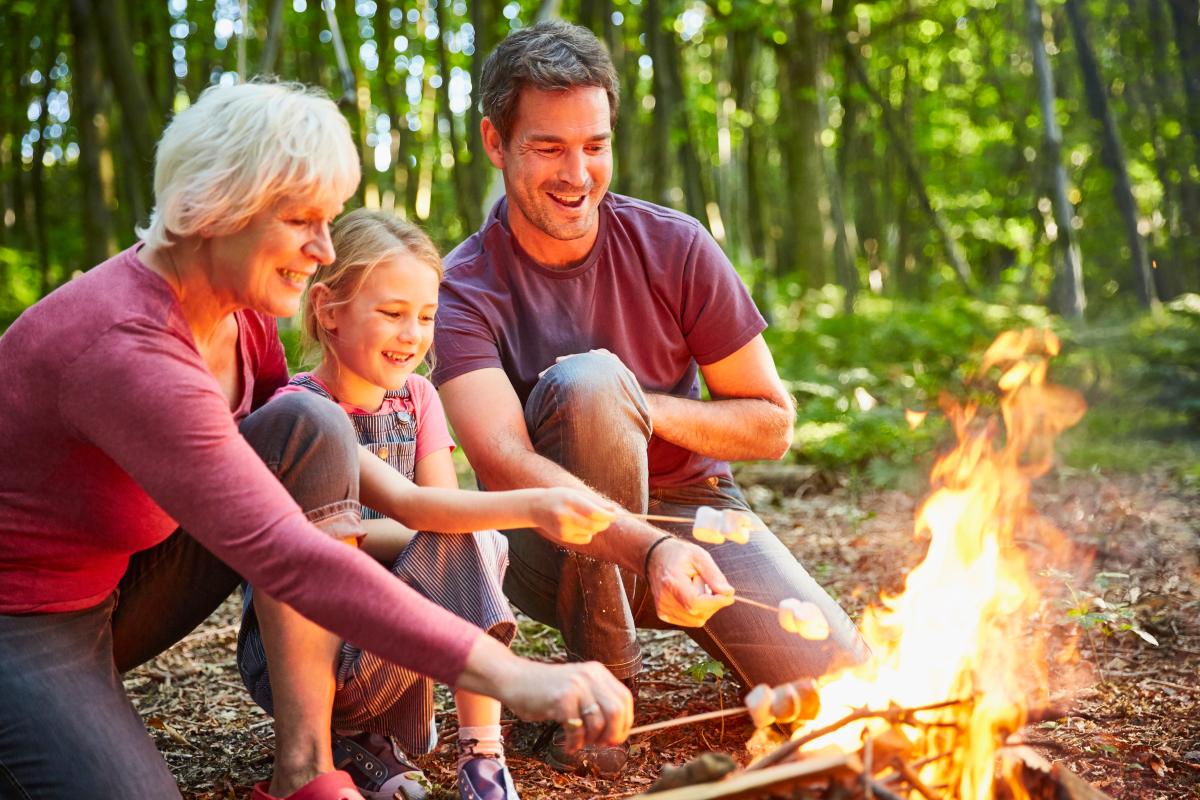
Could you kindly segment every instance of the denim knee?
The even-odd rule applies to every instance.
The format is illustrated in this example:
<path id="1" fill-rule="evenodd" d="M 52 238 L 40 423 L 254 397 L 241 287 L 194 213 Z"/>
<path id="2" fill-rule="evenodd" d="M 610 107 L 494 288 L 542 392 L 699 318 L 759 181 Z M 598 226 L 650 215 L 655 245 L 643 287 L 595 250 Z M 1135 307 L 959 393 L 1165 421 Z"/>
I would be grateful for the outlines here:
<path id="1" fill-rule="evenodd" d="M 613 357 L 593 352 L 570 357 L 549 368 L 536 385 L 526 404 L 527 421 L 533 426 L 550 409 L 574 420 L 585 420 L 611 431 L 613 425 L 634 425 L 648 439 L 652 431 L 645 398 L 636 379 L 626 367 Z"/>
<path id="2" fill-rule="evenodd" d="M 306 392 L 292 392 L 274 399 L 247 417 L 239 427 L 242 435 L 306 511 L 340 500 L 358 501 L 359 470 L 357 437 L 345 412 L 331 400 Z"/>

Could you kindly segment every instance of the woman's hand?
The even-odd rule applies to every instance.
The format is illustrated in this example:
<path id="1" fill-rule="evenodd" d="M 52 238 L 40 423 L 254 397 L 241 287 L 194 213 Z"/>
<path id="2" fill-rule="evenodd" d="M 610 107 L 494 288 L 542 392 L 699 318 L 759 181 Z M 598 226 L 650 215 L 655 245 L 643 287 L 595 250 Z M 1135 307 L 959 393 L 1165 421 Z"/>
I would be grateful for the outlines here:
<path id="1" fill-rule="evenodd" d="M 588 545 L 595 535 L 608 527 L 616 517 L 620 509 L 616 504 L 581 489 L 561 487 L 537 489 L 531 501 L 530 512 L 536 526 L 546 533 L 547 537 L 558 544 L 574 545 Z"/>
<path id="2" fill-rule="evenodd" d="M 471 650 L 457 687 L 496 698 L 521 718 L 530 721 L 554 720 L 563 725 L 568 749 L 576 749 L 585 744 L 619 744 L 626 739 L 633 720 L 633 701 L 629 690 L 598 662 L 559 664 L 547 664 L 519 658 L 489 636 L 479 636 Z"/>
<path id="3" fill-rule="evenodd" d="M 655 602 L 657 615 L 664 621 L 671 624 L 690 627 L 702 626 L 719 609 L 734 603 L 734 590 L 707 551 L 689 542 L 678 539 L 670 539 L 657 546 L 651 554 L 646 577 Z"/>

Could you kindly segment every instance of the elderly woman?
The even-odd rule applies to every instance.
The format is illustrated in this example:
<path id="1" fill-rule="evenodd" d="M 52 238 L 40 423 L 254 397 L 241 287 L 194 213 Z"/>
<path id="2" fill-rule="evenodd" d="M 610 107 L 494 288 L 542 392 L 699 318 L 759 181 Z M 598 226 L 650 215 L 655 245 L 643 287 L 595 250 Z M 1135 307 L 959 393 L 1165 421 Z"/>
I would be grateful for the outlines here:
<path id="1" fill-rule="evenodd" d="M 288 377 L 273 317 L 295 314 L 307 276 L 333 258 L 328 226 L 360 179 L 350 129 L 330 101 L 283 85 L 252 84 L 210 90 L 172 122 L 159 145 L 155 176 L 156 210 L 141 242 L 64 286 L 25 312 L 1 338 L 0 446 L 0 798 L 177 798 L 173 780 L 122 688 L 119 674 L 165 649 L 205 618 L 243 577 L 274 602 L 278 615 L 298 613 L 375 653 L 452 685 L 497 698 L 525 718 L 570 721 L 581 742 L 623 740 L 632 716 L 630 694 L 599 665 L 543 665 L 522 660 L 478 629 L 422 598 L 362 552 L 337 540 L 362 534 L 358 503 L 395 510 L 404 480 L 377 458 L 361 456 L 347 417 L 336 405 L 301 392 L 263 404 Z M 280 741 L 278 758 L 310 766 L 312 781 L 291 796 L 308 800 L 360 798 L 346 774 L 332 771 L 327 740 Z M 593 533 L 606 525 L 583 500 L 563 508 L 559 532 Z"/>

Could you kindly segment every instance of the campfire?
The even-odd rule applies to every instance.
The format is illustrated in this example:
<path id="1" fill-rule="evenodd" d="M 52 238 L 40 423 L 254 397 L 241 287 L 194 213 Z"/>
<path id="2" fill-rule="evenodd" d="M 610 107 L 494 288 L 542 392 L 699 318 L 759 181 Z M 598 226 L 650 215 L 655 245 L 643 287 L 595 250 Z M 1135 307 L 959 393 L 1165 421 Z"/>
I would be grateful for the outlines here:
<path id="1" fill-rule="evenodd" d="M 795 729 L 792 738 L 725 780 L 654 795 L 658 798 L 764 796 L 772 786 L 817 786 L 816 796 L 978 800 L 996 797 L 1041 797 L 1034 774 L 1049 767 L 1029 751 L 1005 745 L 1033 711 L 1047 706 L 1046 625 L 1037 622 L 1041 599 L 1034 576 L 1045 563 L 1064 563 L 1065 539 L 1029 505 L 1030 482 L 1051 468 L 1055 437 L 1082 417 L 1086 405 L 1076 392 L 1046 382 L 1049 360 L 1059 352 L 1059 340 L 1047 330 L 1003 333 L 987 350 L 972 389 L 994 385 L 999 404 L 943 399 L 942 408 L 956 435 L 957 446 L 935 464 L 931 478 L 933 490 L 916 517 L 915 534 L 929 541 L 924 560 L 907 575 L 903 590 L 865 613 L 860 627 L 873 653 L 868 663 L 818 680 L 819 713 Z M 1055 775 L 1056 794 L 1074 797 L 1103 795 L 1068 773 Z M 763 728 L 754 738 L 766 740 L 771 735 Z M 923 415 L 911 414 L 910 421 L 919 425 Z"/>

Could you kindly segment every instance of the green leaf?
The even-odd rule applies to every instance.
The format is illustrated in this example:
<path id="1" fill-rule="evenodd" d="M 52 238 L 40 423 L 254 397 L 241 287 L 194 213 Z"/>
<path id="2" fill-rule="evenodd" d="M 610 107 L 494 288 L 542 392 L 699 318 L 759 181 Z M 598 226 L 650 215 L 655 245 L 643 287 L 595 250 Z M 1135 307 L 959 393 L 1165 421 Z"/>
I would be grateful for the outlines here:
<path id="1" fill-rule="evenodd" d="M 687 672 L 695 681 L 700 682 L 710 675 L 717 679 L 723 678 L 725 674 L 725 666 L 718 661 L 707 658 L 687 668 Z"/>

